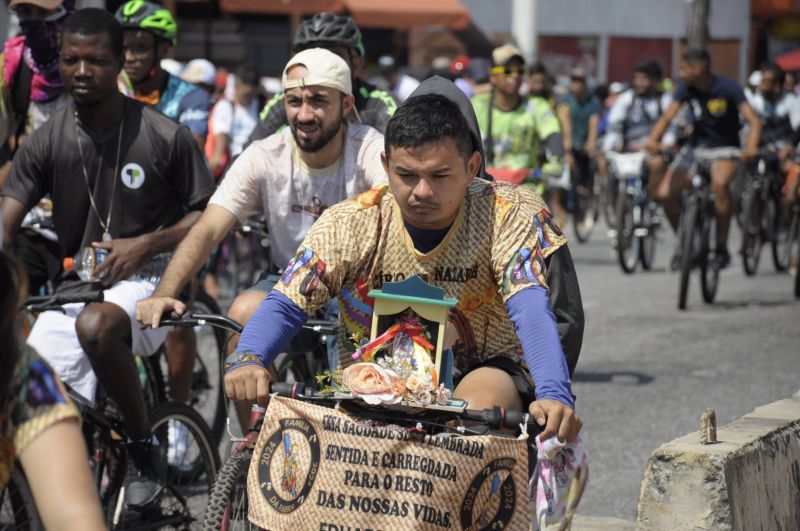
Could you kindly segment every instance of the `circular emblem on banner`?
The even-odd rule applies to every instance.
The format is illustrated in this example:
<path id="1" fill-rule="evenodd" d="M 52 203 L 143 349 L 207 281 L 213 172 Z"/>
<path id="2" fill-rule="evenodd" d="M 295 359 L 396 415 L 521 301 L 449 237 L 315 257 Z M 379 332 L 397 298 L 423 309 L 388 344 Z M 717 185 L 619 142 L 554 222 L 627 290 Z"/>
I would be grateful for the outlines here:
<path id="1" fill-rule="evenodd" d="M 136 163 L 128 163 L 122 168 L 121 175 L 121 179 L 125 186 L 131 189 L 138 189 L 144 184 L 145 176 L 144 168 Z"/>
<path id="2" fill-rule="evenodd" d="M 516 489 L 513 478 L 512 472 L 517 460 L 511 458 L 501 458 L 488 463 L 473 479 L 464 497 L 460 514 L 460 521 L 463 529 L 477 530 L 490 529 L 504 529 L 512 519 L 516 506 Z"/>
<path id="3" fill-rule="evenodd" d="M 298 418 L 280 420 L 281 427 L 272 434 L 263 449 L 258 461 L 258 476 L 259 486 L 265 499 L 275 511 L 284 514 L 292 513 L 306 500 L 316 478 L 319 469 L 320 443 L 315 429 L 307 420 Z"/>

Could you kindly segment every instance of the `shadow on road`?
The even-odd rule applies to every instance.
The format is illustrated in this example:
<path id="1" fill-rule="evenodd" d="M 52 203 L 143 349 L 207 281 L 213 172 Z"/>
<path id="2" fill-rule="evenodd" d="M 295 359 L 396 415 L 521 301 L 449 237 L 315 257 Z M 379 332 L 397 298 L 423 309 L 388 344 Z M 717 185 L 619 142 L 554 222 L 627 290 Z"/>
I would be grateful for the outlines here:
<path id="1" fill-rule="evenodd" d="M 596 383 L 610 383 L 624 385 L 643 385 L 651 383 L 654 379 L 653 376 L 639 372 L 629 371 L 590 372 L 577 371 L 573 377 L 573 382 Z"/>
<path id="2" fill-rule="evenodd" d="M 770 300 L 755 300 L 751 299 L 747 300 L 717 301 L 710 305 L 708 305 L 704 308 L 706 311 L 723 310 L 731 310 L 752 307 L 761 307 L 765 308 L 787 306 L 800 304 L 800 300 L 796 299 Z"/>

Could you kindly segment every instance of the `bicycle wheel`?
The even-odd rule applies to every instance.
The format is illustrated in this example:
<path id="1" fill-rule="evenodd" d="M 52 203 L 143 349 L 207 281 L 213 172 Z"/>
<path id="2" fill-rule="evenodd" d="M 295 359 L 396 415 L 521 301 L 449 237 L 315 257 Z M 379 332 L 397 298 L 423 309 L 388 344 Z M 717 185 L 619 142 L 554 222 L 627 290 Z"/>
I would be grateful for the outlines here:
<path id="1" fill-rule="evenodd" d="M 224 389 L 222 385 L 222 366 L 225 355 L 225 332 L 219 328 L 208 326 L 199 326 L 195 328 L 197 351 L 193 373 L 191 397 L 192 405 L 200 414 L 209 426 L 214 444 L 218 445 L 223 435 L 226 419 Z M 214 300 L 200 288 L 191 309 L 194 313 L 209 314 L 222 314 L 221 310 Z"/>
<path id="2" fill-rule="evenodd" d="M 708 212 L 703 221 L 700 231 L 701 242 L 700 243 L 700 264 L 701 286 L 702 295 L 705 302 L 709 304 L 714 302 L 718 287 L 720 266 L 716 256 L 716 249 L 718 249 L 718 223 L 712 212 Z"/>
<path id="3" fill-rule="evenodd" d="M 745 192 L 742 225 L 742 261 L 745 274 L 752 277 L 757 271 L 762 243 L 762 202 L 760 194 L 758 190 L 750 189 Z"/>
<path id="4" fill-rule="evenodd" d="M 639 240 L 634 234 L 635 227 L 634 212 L 634 199 L 629 193 L 624 193 L 619 195 L 616 212 L 617 240 L 616 246 L 618 261 L 624 272 L 629 274 L 634 272 L 639 255 Z"/>
<path id="5" fill-rule="evenodd" d="M 791 209 L 783 204 L 780 197 L 775 197 L 774 202 L 775 217 L 774 221 L 771 245 L 773 263 L 776 271 L 781 272 L 786 271 L 790 264 L 792 241 L 792 224 L 797 222 L 792 213 Z"/>
<path id="6" fill-rule="evenodd" d="M 641 225 L 648 233 L 640 237 L 640 259 L 643 269 L 650 271 L 653 265 L 656 246 L 656 227 L 654 223 L 653 204 L 646 202 L 641 208 Z"/>
<path id="7" fill-rule="evenodd" d="M 208 504 L 215 477 L 219 467 L 219 457 L 211 439 L 208 427 L 198 413 L 187 405 L 175 402 L 160 404 L 151 414 L 152 430 L 165 454 L 173 437 L 180 437 L 182 457 L 176 460 L 169 460 L 166 485 L 157 504 L 152 508 L 135 515 L 124 515 L 121 506 L 122 490 L 110 508 L 110 526 L 114 529 L 200 529 L 202 516 Z"/>
<path id="8" fill-rule="evenodd" d="M 259 528 L 250 523 L 247 517 L 248 513 L 247 487 L 246 482 L 247 474 L 253 453 L 253 449 L 247 449 L 230 457 L 221 468 L 214 485 L 209 504 L 204 519 L 203 530 L 208 531 L 234 531 L 255 530 Z"/>
<path id="9" fill-rule="evenodd" d="M 699 212 L 697 202 L 695 198 L 690 198 L 684 212 L 681 220 L 680 245 L 680 272 L 679 289 L 678 308 L 682 310 L 686 309 L 687 303 L 689 279 L 694 260 L 696 233 L 696 226 Z"/>
<path id="10" fill-rule="evenodd" d="M 0 492 L 0 531 L 44 529 L 38 514 L 29 485 L 19 463 L 15 463 L 11 470 L 8 483 Z"/>

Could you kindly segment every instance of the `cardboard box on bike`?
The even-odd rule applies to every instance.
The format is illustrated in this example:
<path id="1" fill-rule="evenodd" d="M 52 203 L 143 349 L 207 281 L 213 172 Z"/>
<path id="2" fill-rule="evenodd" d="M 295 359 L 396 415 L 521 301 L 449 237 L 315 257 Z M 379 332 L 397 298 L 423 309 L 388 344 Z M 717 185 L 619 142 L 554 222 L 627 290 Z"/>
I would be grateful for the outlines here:
<path id="1" fill-rule="evenodd" d="M 408 430 L 374 425 L 336 410 L 286 398 L 274 397 L 269 406 L 250 466 L 248 477 L 249 519 L 264 529 L 309 529 L 329 531 L 427 529 L 487 529 L 528 530 L 531 522 L 527 482 L 527 438 L 503 438 L 489 435 L 473 436 L 454 435 L 413 437 Z"/>

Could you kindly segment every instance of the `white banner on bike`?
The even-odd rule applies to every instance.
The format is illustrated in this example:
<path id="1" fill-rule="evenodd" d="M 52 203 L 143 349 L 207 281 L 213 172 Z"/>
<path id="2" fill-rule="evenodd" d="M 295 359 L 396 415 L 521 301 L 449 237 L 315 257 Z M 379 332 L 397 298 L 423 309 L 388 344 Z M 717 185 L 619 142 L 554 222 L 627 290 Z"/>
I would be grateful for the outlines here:
<path id="1" fill-rule="evenodd" d="M 422 529 L 435 530 L 452 529 L 477 530 L 484 529 L 529 530 L 531 519 L 527 487 L 527 440 L 489 436 L 434 436 L 412 437 L 407 430 L 373 425 L 334 410 L 280 397 L 271 400 L 255 449 L 248 476 L 249 518 L 256 525 L 269 530 L 298 529 L 333 531 Z"/>

